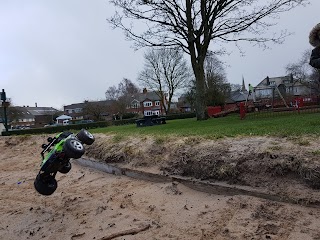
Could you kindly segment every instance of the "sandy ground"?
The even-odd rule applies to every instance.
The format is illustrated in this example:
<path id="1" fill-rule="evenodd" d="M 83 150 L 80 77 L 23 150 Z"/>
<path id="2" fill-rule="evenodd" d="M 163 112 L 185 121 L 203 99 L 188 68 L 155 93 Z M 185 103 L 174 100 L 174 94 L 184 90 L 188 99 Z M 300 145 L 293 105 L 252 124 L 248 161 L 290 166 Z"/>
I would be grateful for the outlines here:
<path id="1" fill-rule="evenodd" d="M 231 196 L 212 195 L 192 190 L 178 183 L 154 183 L 106 174 L 74 164 L 70 174 L 57 174 L 58 188 L 54 194 L 46 197 L 40 195 L 34 190 L 33 182 L 39 168 L 41 145 L 45 140 L 47 136 L 31 136 L 27 137 L 0 137 L 0 239 L 6 240 L 23 239 L 106 239 L 114 234 L 137 229 L 143 230 L 134 235 L 125 235 L 111 239 L 200 239 L 320 239 L 320 208 L 312 208 L 289 204 L 274 202 L 246 196 Z M 320 190 L 311 190 L 316 193 Z"/>

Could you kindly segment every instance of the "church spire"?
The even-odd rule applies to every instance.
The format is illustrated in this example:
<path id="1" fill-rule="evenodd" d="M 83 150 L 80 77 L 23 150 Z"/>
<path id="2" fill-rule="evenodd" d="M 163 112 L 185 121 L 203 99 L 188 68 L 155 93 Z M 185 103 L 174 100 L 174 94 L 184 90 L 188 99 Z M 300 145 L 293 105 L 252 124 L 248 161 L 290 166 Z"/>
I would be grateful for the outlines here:
<path id="1" fill-rule="evenodd" d="M 242 86 L 241 91 L 243 92 L 247 91 L 245 85 L 244 78 L 242 75 Z"/>

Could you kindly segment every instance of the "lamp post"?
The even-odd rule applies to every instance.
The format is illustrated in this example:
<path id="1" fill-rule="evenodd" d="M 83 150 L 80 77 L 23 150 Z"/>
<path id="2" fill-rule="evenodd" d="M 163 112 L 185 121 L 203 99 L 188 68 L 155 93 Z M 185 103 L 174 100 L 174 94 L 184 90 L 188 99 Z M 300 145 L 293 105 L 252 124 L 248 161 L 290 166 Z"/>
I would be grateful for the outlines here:
<path id="1" fill-rule="evenodd" d="M 4 120 L 6 132 L 8 132 L 7 119 L 7 108 L 9 104 L 8 103 L 7 101 L 6 103 L 6 94 L 3 88 L 1 94 L 2 105 L 4 108 Z"/>

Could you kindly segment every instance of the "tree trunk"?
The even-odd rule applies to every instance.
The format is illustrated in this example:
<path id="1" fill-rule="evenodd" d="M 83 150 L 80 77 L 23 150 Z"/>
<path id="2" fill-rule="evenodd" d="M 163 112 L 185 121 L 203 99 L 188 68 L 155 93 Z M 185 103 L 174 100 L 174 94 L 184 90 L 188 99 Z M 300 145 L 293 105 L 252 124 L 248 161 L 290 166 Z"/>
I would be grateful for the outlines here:
<path id="1" fill-rule="evenodd" d="M 197 120 L 203 120 L 207 119 L 205 112 L 206 108 L 205 97 L 205 88 L 204 69 L 203 64 L 202 64 L 198 62 L 193 69 L 196 79 L 196 112 Z"/>

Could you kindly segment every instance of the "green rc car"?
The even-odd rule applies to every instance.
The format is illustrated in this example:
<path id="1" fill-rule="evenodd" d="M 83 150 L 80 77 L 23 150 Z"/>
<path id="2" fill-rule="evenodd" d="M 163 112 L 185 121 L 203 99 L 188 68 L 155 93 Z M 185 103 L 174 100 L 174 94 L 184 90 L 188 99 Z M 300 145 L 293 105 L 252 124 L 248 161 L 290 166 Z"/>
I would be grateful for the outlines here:
<path id="1" fill-rule="evenodd" d="M 41 153 L 42 159 L 41 167 L 39 172 L 34 182 L 34 187 L 40 194 L 45 195 L 51 195 L 57 188 L 57 182 L 55 177 L 58 172 L 65 174 L 71 170 L 70 158 L 76 159 L 80 158 L 85 152 L 84 144 L 91 145 L 95 140 L 94 136 L 91 133 L 84 129 L 83 129 L 78 133 L 76 135 L 70 132 L 64 132 L 60 133 L 53 138 L 50 137 L 46 140 L 50 143 L 41 145 L 43 149 Z"/>

